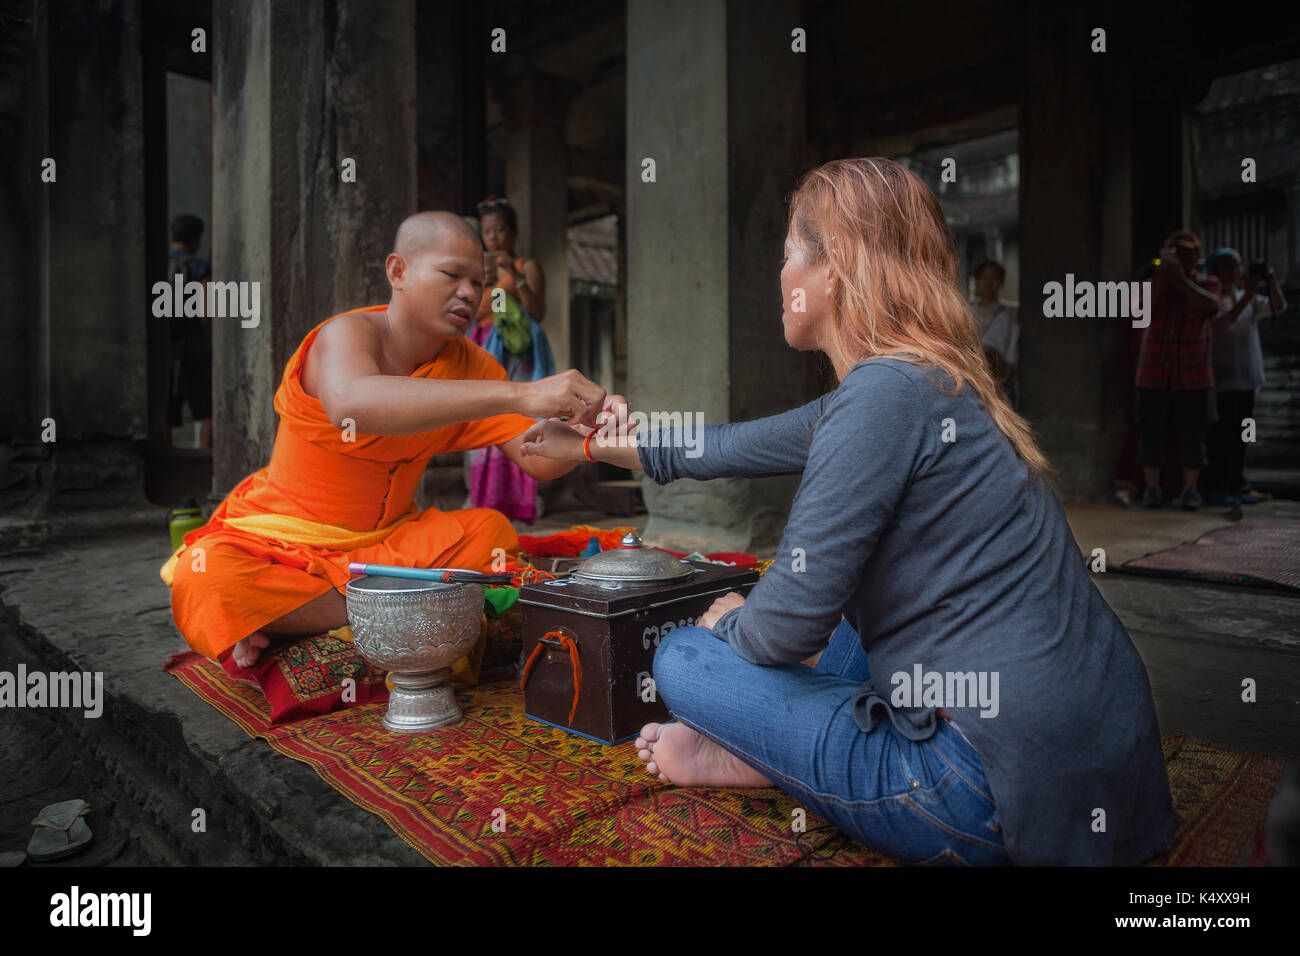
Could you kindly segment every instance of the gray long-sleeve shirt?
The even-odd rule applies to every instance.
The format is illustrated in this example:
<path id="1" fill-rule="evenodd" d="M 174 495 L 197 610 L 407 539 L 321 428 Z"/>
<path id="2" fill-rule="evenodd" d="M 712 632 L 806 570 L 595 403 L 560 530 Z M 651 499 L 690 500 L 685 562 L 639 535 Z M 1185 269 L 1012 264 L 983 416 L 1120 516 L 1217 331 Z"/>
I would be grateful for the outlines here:
<path id="1" fill-rule="evenodd" d="M 834 391 L 798 409 L 757 421 L 704 427 L 699 457 L 688 457 L 678 435 L 642 436 L 638 454 L 645 472 L 660 485 L 672 480 L 803 473 L 777 556 L 744 605 L 717 620 L 712 631 L 746 661 L 769 666 L 801 661 L 824 648 L 842 615 L 858 631 L 868 655 L 872 680 L 855 697 L 855 715 L 866 731 L 882 713 L 912 739 L 926 739 L 935 729 L 935 705 L 947 708 L 977 750 L 997 806 L 1009 855 L 1018 864 L 1136 864 L 1161 850 L 1177 827 L 1146 670 L 1122 624 L 1093 585 L 1056 496 L 1030 473 L 968 385 L 955 395 L 940 389 L 937 369 L 892 359 L 874 359 L 853 367 Z"/>

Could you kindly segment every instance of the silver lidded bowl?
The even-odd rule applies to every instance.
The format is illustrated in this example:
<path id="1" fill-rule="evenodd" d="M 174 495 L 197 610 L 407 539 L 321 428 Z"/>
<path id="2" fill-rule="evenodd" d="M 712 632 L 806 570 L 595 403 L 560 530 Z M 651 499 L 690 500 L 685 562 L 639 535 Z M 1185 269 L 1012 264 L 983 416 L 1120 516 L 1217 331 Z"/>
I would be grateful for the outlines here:
<path id="1" fill-rule="evenodd" d="M 620 545 L 587 558 L 571 572 L 571 578 L 577 582 L 612 589 L 661 585 L 685 580 L 697 573 L 691 564 L 657 549 L 645 547 L 641 538 L 634 532 L 628 532 L 622 539 Z"/>
<path id="2" fill-rule="evenodd" d="M 458 722 L 463 717 L 451 686 L 446 683 L 454 663 L 468 653 L 480 632 L 484 598 L 484 585 L 412 580 L 392 577 L 366 576 L 351 580 L 346 587 L 346 608 L 357 651 L 373 666 L 387 671 L 394 685 L 383 722 L 385 729 L 400 733 L 424 732 Z"/>

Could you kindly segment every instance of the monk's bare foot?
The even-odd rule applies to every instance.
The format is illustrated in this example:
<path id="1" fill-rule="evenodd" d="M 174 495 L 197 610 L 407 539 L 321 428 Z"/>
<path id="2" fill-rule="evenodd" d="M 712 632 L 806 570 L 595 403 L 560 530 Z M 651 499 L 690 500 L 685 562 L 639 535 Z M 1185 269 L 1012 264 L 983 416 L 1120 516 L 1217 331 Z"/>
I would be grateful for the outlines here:
<path id="1" fill-rule="evenodd" d="M 766 777 L 731 753 L 682 723 L 649 723 L 643 727 L 635 743 L 639 758 L 645 762 L 647 771 L 662 780 L 685 787 L 767 787 L 773 785 Z"/>
<path id="2" fill-rule="evenodd" d="M 237 665 L 242 668 L 251 667 L 259 658 L 262 650 L 268 647 L 270 643 L 270 639 L 260 631 L 256 631 L 238 642 L 233 648 L 232 655 Z"/>

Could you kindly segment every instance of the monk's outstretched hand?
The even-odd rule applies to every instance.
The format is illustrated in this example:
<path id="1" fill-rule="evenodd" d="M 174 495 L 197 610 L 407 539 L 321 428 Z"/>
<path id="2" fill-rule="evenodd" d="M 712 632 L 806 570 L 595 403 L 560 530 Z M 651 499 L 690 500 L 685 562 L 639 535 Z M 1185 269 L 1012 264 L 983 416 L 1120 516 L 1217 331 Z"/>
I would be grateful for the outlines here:
<path id="1" fill-rule="evenodd" d="M 577 371 L 572 369 L 533 382 L 521 384 L 519 413 L 535 418 L 567 418 L 571 424 L 595 426 L 597 417 L 605 407 L 606 392 L 600 386 L 590 381 Z"/>

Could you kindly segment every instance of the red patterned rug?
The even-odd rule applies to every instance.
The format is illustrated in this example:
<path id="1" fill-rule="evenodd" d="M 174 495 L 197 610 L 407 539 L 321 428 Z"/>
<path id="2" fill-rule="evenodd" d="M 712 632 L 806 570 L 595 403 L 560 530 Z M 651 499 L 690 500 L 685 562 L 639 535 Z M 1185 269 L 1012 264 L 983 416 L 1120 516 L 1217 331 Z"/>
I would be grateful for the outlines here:
<path id="1" fill-rule="evenodd" d="M 308 764 L 349 800 L 384 819 L 405 841 L 436 865 L 897 865 L 811 816 L 805 832 L 791 832 L 796 801 L 777 790 L 679 789 L 648 778 L 629 743 L 608 748 L 524 718 L 521 692 L 514 682 L 497 682 L 457 696 L 466 717 L 460 724 L 427 734 L 393 735 L 381 729 L 384 703 L 371 703 L 275 726 L 264 695 L 255 687 L 235 681 L 219 667 L 194 653 L 174 657 L 167 669 L 210 705 L 280 752 Z M 1171 845 L 1153 865 L 1263 865 L 1262 820 L 1282 777 L 1282 758 L 1232 752 L 1179 735 L 1163 739 L 1175 807 L 1183 823 Z"/>
<path id="2" fill-rule="evenodd" d="M 1219 583 L 1300 590 L 1300 522 L 1243 520 L 1231 526 L 1210 532 L 1191 542 L 1125 562 L 1117 569 L 1128 573 L 1185 578 Z"/>

